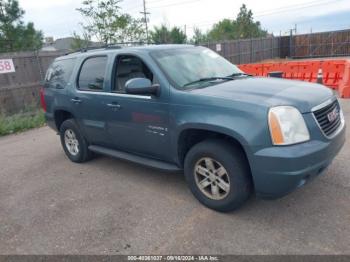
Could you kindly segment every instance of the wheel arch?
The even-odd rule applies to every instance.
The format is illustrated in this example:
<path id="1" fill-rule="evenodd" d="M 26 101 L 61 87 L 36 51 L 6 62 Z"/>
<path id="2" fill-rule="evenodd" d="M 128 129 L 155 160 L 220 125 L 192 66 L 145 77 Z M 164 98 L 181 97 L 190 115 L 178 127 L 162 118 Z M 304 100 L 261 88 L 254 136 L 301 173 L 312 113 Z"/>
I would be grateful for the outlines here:
<path id="1" fill-rule="evenodd" d="M 54 117 L 55 125 L 58 131 L 59 131 L 62 124 L 65 120 L 75 118 L 73 114 L 69 110 L 65 109 L 56 109 L 54 112 Z"/>
<path id="2" fill-rule="evenodd" d="M 225 128 L 209 125 L 197 125 L 193 126 L 187 126 L 181 129 L 181 130 L 178 134 L 176 144 L 176 149 L 178 164 L 183 167 L 184 160 L 187 153 L 194 145 L 206 139 L 211 138 L 222 139 L 227 141 L 233 146 L 240 148 L 244 154 L 249 164 L 249 156 L 250 152 L 247 144 L 248 144 L 244 137 L 233 131 Z"/>

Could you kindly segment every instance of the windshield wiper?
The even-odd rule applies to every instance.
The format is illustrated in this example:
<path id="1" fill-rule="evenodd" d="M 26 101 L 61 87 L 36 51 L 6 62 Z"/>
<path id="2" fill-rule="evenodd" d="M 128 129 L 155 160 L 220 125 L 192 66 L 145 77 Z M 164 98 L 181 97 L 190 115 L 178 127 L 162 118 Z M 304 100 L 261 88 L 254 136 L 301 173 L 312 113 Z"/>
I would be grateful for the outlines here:
<path id="1" fill-rule="evenodd" d="M 228 76 L 229 77 L 244 76 L 252 76 L 252 75 L 244 73 L 234 73 Z"/>
<path id="2" fill-rule="evenodd" d="M 182 86 L 185 87 L 186 87 L 190 85 L 202 82 L 214 81 L 215 80 L 225 80 L 229 81 L 230 80 L 235 80 L 231 77 L 230 76 L 226 77 L 213 77 L 201 78 L 195 81 L 190 82 Z"/>

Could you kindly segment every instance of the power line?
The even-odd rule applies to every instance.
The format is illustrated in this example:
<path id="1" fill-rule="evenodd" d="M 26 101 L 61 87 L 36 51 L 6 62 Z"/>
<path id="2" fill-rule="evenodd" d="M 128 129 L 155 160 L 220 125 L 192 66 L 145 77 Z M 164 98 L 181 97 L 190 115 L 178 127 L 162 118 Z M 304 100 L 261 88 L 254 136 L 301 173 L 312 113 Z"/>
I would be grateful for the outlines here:
<path id="1" fill-rule="evenodd" d="M 154 1 L 149 1 L 148 3 L 152 4 L 155 3 L 162 2 L 166 2 L 170 0 L 156 0 Z"/>
<path id="2" fill-rule="evenodd" d="M 336 2 L 341 2 L 345 0 L 319 0 L 317 1 L 311 1 L 306 3 L 298 4 L 291 5 L 262 11 L 257 13 L 253 17 L 262 17 L 267 16 L 289 12 L 305 8 L 310 8 L 316 6 L 320 6 Z M 168 7 L 179 6 L 194 3 L 200 0 L 184 0 L 180 2 L 175 2 L 171 3 L 170 0 L 153 0 L 151 1 L 147 0 L 148 9 L 152 9 Z M 216 20 L 209 20 L 197 22 L 192 22 L 193 26 L 187 25 L 187 29 L 191 29 L 196 27 L 199 28 L 203 28 L 221 20 L 221 18 L 217 18 Z M 146 0 L 143 0 L 143 10 L 144 11 L 140 12 L 143 16 L 144 23 L 146 30 L 147 43 L 149 40 L 149 35 L 148 28 L 149 24 L 148 15 L 150 15 L 146 8 Z M 133 4 L 124 9 L 128 12 L 140 8 L 140 4 L 133 3 Z M 152 7 L 153 2 L 155 4 L 162 4 L 160 5 L 156 5 Z M 60 23 L 56 25 L 60 25 Z M 1 0 L 0 5 L 1 7 Z M 151 6 L 148 5 L 151 4 Z"/>
<path id="3" fill-rule="evenodd" d="M 300 5 L 294 5 L 294 8 L 289 7 L 281 8 L 277 11 L 271 10 L 273 11 L 269 13 L 263 12 L 257 14 L 256 17 L 261 17 L 270 15 L 275 14 L 283 13 L 288 12 L 291 10 L 297 10 L 311 7 L 320 6 L 334 2 L 338 2 L 343 0 L 332 0 L 330 1 L 323 2 L 317 1 L 311 2 L 298 6 Z"/>
<path id="4" fill-rule="evenodd" d="M 321 1 L 313 1 L 306 3 L 294 5 L 287 6 L 269 10 L 265 10 L 259 13 L 255 16 L 264 16 L 272 14 L 286 12 L 290 11 L 291 8 L 295 9 L 306 8 L 315 6 L 322 5 L 334 2 L 342 1 L 344 0 L 333 0 L 329 1 L 325 1 L 327 2 Z M 189 0 L 185 1 L 179 2 L 164 4 L 166 5 L 154 6 L 150 6 L 149 8 L 160 8 L 174 6 L 179 6 L 181 5 L 188 4 L 200 1 L 201 0 Z M 152 3 L 156 3 L 166 1 L 168 0 L 155 0 L 157 1 L 149 2 L 152 5 Z"/>
<path id="5" fill-rule="evenodd" d="M 259 12 L 253 17 L 262 17 L 274 14 L 289 12 L 292 10 L 298 10 L 300 9 L 323 5 L 335 2 L 344 1 L 342 0 L 332 0 L 330 1 L 322 2 L 318 1 L 314 1 L 302 4 L 294 5 L 268 10 L 262 11 L 263 12 Z M 197 25 L 194 26 L 190 26 L 190 28 L 198 27 L 204 27 L 211 24 L 216 22 L 221 19 L 218 19 L 214 20 L 208 20 L 197 23 L 193 23 Z"/>
<path id="6" fill-rule="evenodd" d="M 276 12 L 282 11 L 289 10 L 292 8 L 298 7 L 297 8 L 305 6 L 303 5 L 308 5 L 312 4 L 317 3 L 317 4 L 325 1 L 326 0 L 322 0 L 320 1 L 314 1 L 298 4 L 294 4 L 280 7 L 272 9 L 263 10 L 257 13 L 261 15 L 272 13 L 271 12 L 275 13 Z"/>
<path id="7" fill-rule="evenodd" d="M 133 4 L 133 5 L 122 8 L 122 10 L 127 11 L 125 12 L 130 12 L 136 10 L 140 8 L 140 3 L 136 4 Z"/>
<path id="8" fill-rule="evenodd" d="M 189 0 L 191 1 L 186 1 L 180 2 L 169 4 L 158 6 L 152 6 L 148 8 L 152 8 L 151 9 L 161 8 L 173 6 L 176 6 L 188 4 L 200 1 L 201 0 Z"/>
<path id="9" fill-rule="evenodd" d="M 253 17 L 261 17 L 282 13 L 289 12 L 295 10 L 317 6 L 328 4 L 334 2 L 344 1 L 342 0 L 321 1 L 317 0 L 319 1 L 313 1 L 301 4 L 292 5 L 273 9 L 269 10 L 265 10 L 258 13 Z M 162 8 L 166 7 L 177 6 L 193 3 L 201 0 L 189 0 L 185 1 L 179 2 L 164 4 L 166 5 L 154 6 L 150 6 L 147 8 L 154 9 Z M 189 26 L 189 28 L 198 27 L 203 27 L 207 25 L 209 25 L 219 20 L 220 19 L 215 19 L 217 20 L 209 20 L 198 23 L 195 22 L 196 26 Z M 147 2 L 151 4 L 169 1 L 167 0 L 156 0 L 154 1 Z M 136 6 L 133 6 L 131 9 L 135 9 Z M 130 8 L 128 11 L 131 11 Z"/>

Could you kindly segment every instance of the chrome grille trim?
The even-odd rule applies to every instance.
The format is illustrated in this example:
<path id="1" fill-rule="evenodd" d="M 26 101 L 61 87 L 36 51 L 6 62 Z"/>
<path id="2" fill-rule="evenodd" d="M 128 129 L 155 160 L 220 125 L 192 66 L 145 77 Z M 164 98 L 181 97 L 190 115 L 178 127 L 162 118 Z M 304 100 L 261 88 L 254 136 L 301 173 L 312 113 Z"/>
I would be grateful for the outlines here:
<path id="1" fill-rule="evenodd" d="M 339 103 L 335 96 L 331 98 L 324 102 L 319 105 L 312 108 L 312 114 L 318 126 L 323 134 L 326 138 L 331 139 L 337 135 L 343 128 L 345 124 L 344 120 L 341 117 L 341 111 L 342 111 Z M 334 108 L 338 108 L 338 112 L 339 112 L 338 116 L 334 121 L 330 122 L 328 119 L 328 114 L 334 110 Z"/>

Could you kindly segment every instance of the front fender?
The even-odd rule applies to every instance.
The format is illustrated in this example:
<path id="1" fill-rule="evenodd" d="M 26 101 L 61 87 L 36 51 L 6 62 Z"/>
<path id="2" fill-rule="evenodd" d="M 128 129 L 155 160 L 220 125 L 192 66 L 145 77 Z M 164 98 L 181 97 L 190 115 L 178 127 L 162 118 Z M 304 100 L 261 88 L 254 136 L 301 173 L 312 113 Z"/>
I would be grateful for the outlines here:
<path id="1" fill-rule="evenodd" d="M 208 106 L 196 106 L 176 105 L 171 108 L 172 115 L 176 116 L 172 120 L 174 126 L 171 138 L 172 149 L 174 150 L 173 155 L 177 155 L 179 145 L 178 141 L 182 132 L 191 129 L 196 129 L 215 132 L 228 136 L 238 141 L 245 151 L 248 159 L 249 160 L 253 153 L 251 148 L 263 146 L 269 143 L 268 129 L 266 116 L 268 111 L 264 110 L 245 110 L 245 108 L 239 107 L 236 109 L 224 107 Z M 177 158 L 175 162 L 180 162 Z"/>

